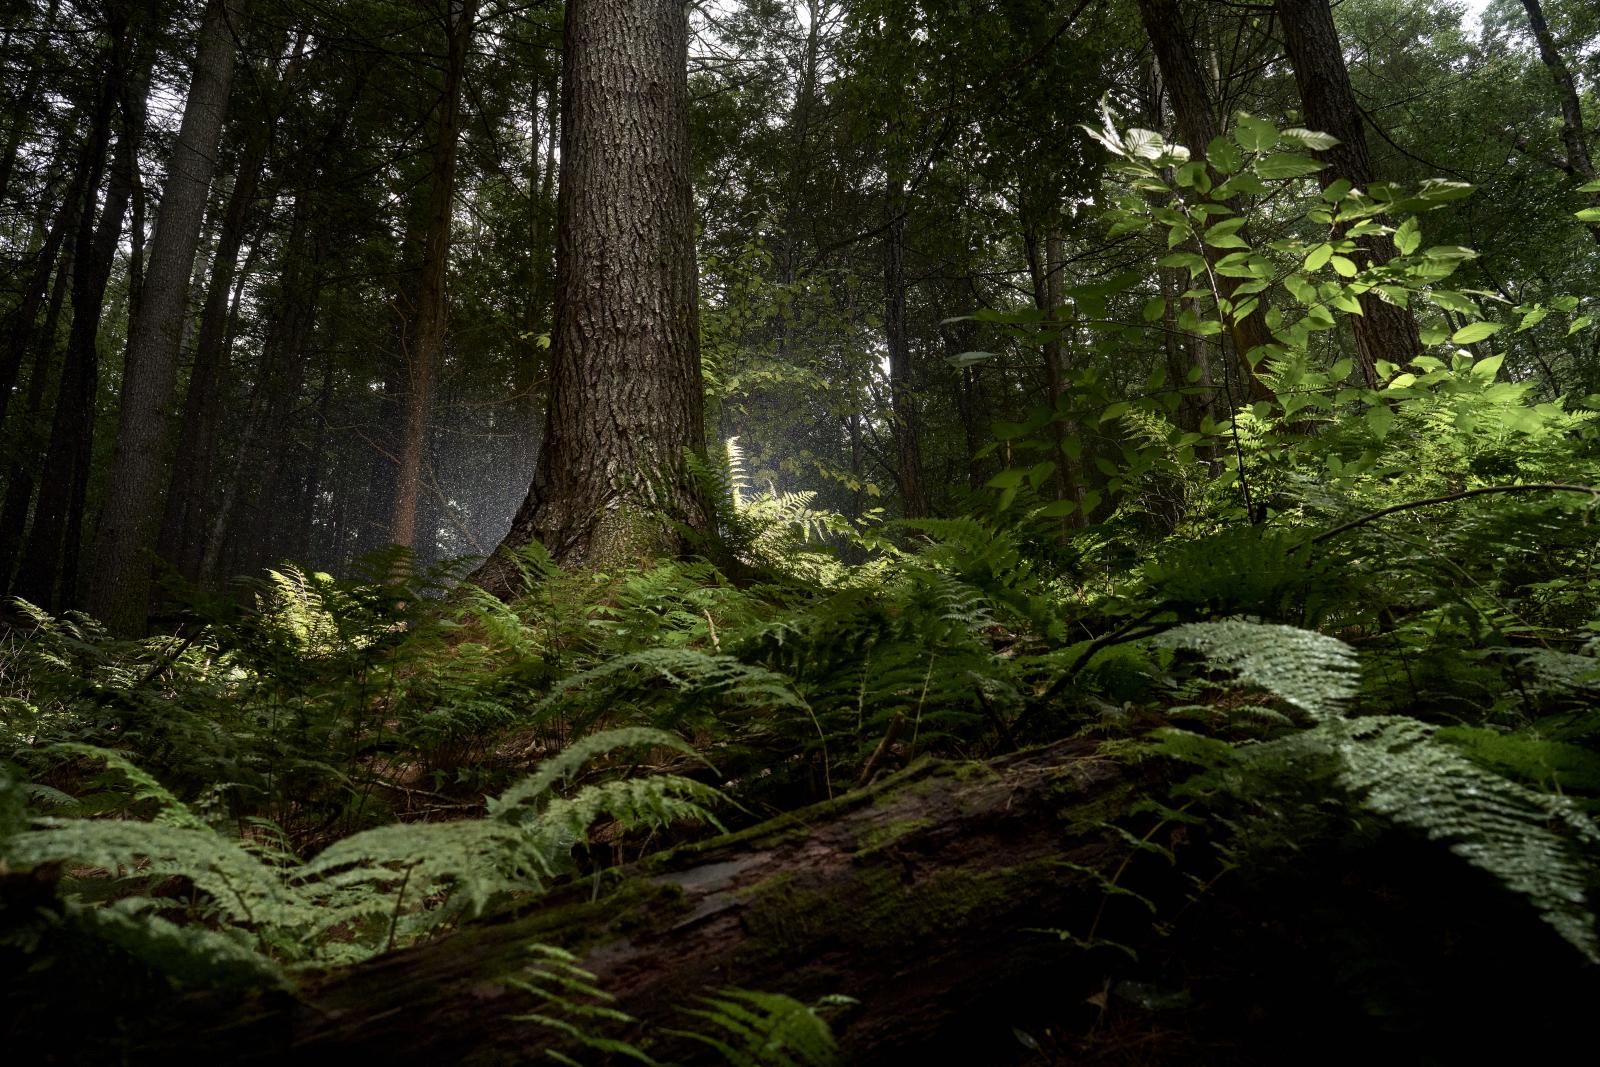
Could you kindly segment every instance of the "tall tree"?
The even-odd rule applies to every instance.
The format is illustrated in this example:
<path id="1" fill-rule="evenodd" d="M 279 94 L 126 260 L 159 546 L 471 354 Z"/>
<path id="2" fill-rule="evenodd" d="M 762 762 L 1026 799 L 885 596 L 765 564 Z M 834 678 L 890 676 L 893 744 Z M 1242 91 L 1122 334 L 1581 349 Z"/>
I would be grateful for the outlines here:
<path id="1" fill-rule="evenodd" d="M 1596 180 L 1596 169 L 1591 152 L 1576 81 L 1556 42 L 1539 0 L 1521 0 L 1535 39 L 1541 60 L 1549 72 L 1558 94 L 1562 118 L 1562 139 L 1566 152 L 1561 168 L 1590 184 Z M 1587 222 L 1589 233 L 1600 243 L 1600 219 Z M 1591 202 L 1600 207 L 1600 190 L 1591 194 Z"/>
<path id="2" fill-rule="evenodd" d="M 1342 179 L 1363 190 L 1376 179 L 1360 111 L 1357 105 L 1329 0 L 1274 0 L 1285 46 L 1293 67 L 1307 126 L 1338 138 L 1338 144 L 1317 154 L 1326 165 L 1320 176 L 1324 188 Z M 1358 297 L 1362 314 L 1352 317 L 1360 370 L 1369 387 L 1378 384 L 1376 365 L 1381 360 L 1405 367 L 1422 349 L 1415 317 L 1408 309 L 1392 304 L 1373 291 Z M 1355 239 L 1371 265 L 1382 266 L 1397 253 L 1392 238 L 1383 234 L 1372 234 Z"/>
<path id="3" fill-rule="evenodd" d="M 1159 67 L 1161 85 L 1176 122 L 1179 139 L 1197 158 L 1204 158 L 1211 142 L 1223 132 L 1216 112 L 1212 90 L 1194 46 L 1185 10 L 1178 0 L 1139 0 L 1139 10 Z M 1258 311 L 1238 321 L 1230 321 L 1228 335 L 1236 357 L 1228 365 L 1237 369 L 1247 396 L 1253 400 L 1270 398 L 1271 392 L 1256 375 L 1248 356 L 1253 349 L 1272 340 L 1262 313 Z M 1219 274 L 1216 278 L 1220 296 L 1230 299 L 1242 280 Z M 1201 252 L 1213 266 L 1227 252 L 1200 241 Z"/>
<path id="4" fill-rule="evenodd" d="M 423 257 L 405 354 L 408 374 L 390 537 L 395 544 L 414 547 L 419 497 L 423 481 L 435 379 L 443 355 L 446 321 L 445 287 L 451 239 L 461 94 L 477 0 L 447 0 L 445 13 L 446 64 L 443 87 L 438 104 L 427 191 Z"/>
<path id="5" fill-rule="evenodd" d="M 150 569 L 147 554 L 153 550 L 160 516 L 159 498 L 165 467 L 168 416 L 176 385 L 180 339 L 188 313 L 188 294 L 199 234 L 204 218 L 232 80 L 236 26 L 244 0 L 209 0 L 199 31 L 198 48 L 183 118 L 169 166 L 137 323 L 129 345 L 122 389 L 117 438 L 96 540 L 95 573 L 90 589 L 90 607 L 108 626 L 123 632 L 141 630 L 146 616 Z"/>
<path id="6" fill-rule="evenodd" d="M 77 214 L 78 226 L 71 255 L 71 292 L 72 320 L 46 449 L 40 473 L 38 498 L 13 589 L 20 596 L 47 607 L 76 602 L 77 569 L 92 454 L 99 373 L 98 338 L 107 286 L 135 178 L 139 146 L 144 136 L 146 104 L 153 51 L 149 41 L 137 41 L 120 4 L 111 6 L 107 27 L 105 55 L 107 75 L 91 113 L 83 160 L 82 205 Z M 120 111 L 122 123 L 102 204 L 95 212 L 115 112 Z"/>
<path id="7" fill-rule="evenodd" d="M 672 511 L 692 527 L 705 524 L 701 502 L 685 462 L 685 451 L 704 449 L 703 391 L 698 346 L 697 282 L 689 151 L 686 6 L 671 0 L 571 0 L 566 7 L 558 223 L 556 304 L 549 405 L 540 456 L 531 487 L 500 549 L 474 577 L 497 595 L 514 591 L 517 571 L 506 552 L 537 539 L 560 561 L 594 567 L 681 549 L 682 534 L 660 520 L 660 511 Z"/>

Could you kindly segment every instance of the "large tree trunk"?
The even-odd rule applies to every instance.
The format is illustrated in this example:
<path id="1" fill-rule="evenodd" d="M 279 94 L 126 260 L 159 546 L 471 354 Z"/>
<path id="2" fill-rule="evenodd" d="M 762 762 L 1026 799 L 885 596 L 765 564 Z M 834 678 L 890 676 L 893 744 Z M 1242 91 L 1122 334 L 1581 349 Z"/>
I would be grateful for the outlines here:
<path id="1" fill-rule="evenodd" d="M 1338 138 L 1340 144 L 1316 154 L 1327 165 L 1319 176 L 1324 188 L 1343 178 L 1357 188 L 1366 189 L 1376 178 L 1367 145 L 1362 118 L 1355 99 L 1329 0 L 1275 0 L 1276 9 L 1302 101 L 1306 126 Z M 1403 367 L 1422 351 L 1418 328 L 1410 310 L 1388 303 L 1375 290 L 1357 298 L 1363 314 L 1351 317 L 1356 342 L 1359 368 L 1369 388 L 1379 383 L 1376 365 L 1381 360 Z M 1370 265 L 1383 266 L 1397 253 L 1391 237 L 1376 233 L 1356 239 Z"/>
<path id="2" fill-rule="evenodd" d="M 706 518 L 683 455 L 704 449 L 703 391 L 698 346 L 697 290 L 687 104 L 687 19 L 684 5 L 653 0 L 571 0 L 566 9 L 558 212 L 557 283 L 549 407 L 533 483 L 500 549 L 473 577 L 486 588 L 503 596 L 517 589 L 517 570 L 506 553 L 537 539 L 564 564 L 610 567 L 638 557 L 674 553 L 684 541 L 660 515 L 665 511 L 690 528 L 704 529 Z"/>
<path id="3" fill-rule="evenodd" d="M 447 6 L 447 54 L 444 85 L 440 99 L 430 171 L 423 256 L 406 354 L 408 375 L 393 508 L 390 524 L 390 541 L 410 549 L 415 547 L 419 495 L 424 480 L 435 380 L 443 355 L 446 320 L 445 287 L 451 237 L 459 122 L 459 106 L 476 0 L 450 0 Z"/>
<path id="4" fill-rule="evenodd" d="M 177 379 L 180 338 L 188 315 L 188 296 L 198 238 L 205 214 L 232 79 L 236 25 L 243 0 L 210 0 L 200 30 L 194 71 L 179 132 L 170 161 L 137 324 L 130 340 L 121 395 L 117 438 L 96 538 L 95 569 L 89 601 L 92 612 L 115 632 L 142 633 L 147 615 L 151 562 L 161 511 L 159 503 L 166 466 L 168 421 Z"/>

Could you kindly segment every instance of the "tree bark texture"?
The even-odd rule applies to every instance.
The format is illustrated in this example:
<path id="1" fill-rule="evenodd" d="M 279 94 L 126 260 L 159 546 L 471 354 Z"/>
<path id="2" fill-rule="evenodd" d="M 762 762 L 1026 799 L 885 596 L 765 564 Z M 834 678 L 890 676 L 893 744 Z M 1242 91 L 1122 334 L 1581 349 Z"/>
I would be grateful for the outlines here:
<path id="1" fill-rule="evenodd" d="M 515 592 L 518 572 L 506 553 L 537 539 L 561 562 L 582 566 L 611 566 L 637 557 L 677 552 L 683 539 L 658 517 L 665 510 L 690 528 L 704 528 L 706 519 L 683 454 L 704 449 L 703 391 L 698 346 L 697 289 L 687 103 L 687 16 L 683 5 L 667 0 L 572 0 L 565 11 L 555 326 L 553 335 L 549 406 L 534 480 L 500 549 L 473 577 L 497 595 Z"/>
<path id="2" fill-rule="evenodd" d="M 443 355 L 446 326 L 446 278 L 451 237 L 461 92 L 477 0 L 451 0 L 447 5 L 447 53 L 444 83 L 438 108 L 428 187 L 423 258 L 406 352 L 407 386 L 393 509 L 390 524 L 390 540 L 397 545 L 414 548 L 419 498 L 424 483 L 435 380 Z"/>
<path id="3" fill-rule="evenodd" d="M 1215 112 L 1211 88 L 1196 52 L 1181 0 L 1139 0 L 1140 15 L 1157 59 L 1161 80 L 1175 120 L 1179 142 L 1189 149 L 1193 157 L 1203 159 L 1211 141 L 1222 134 L 1222 128 Z M 1227 375 L 1226 384 L 1237 378 L 1240 389 L 1229 389 L 1232 404 L 1273 399 L 1273 393 L 1257 375 L 1249 357 L 1254 349 L 1273 341 L 1260 308 L 1242 320 L 1228 323 L 1228 338 L 1235 352 L 1229 365 L 1237 373 Z M 1199 249 L 1211 267 L 1220 295 L 1229 300 L 1243 280 L 1214 274 L 1215 263 L 1228 252 L 1199 241 Z"/>
<path id="4" fill-rule="evenodd" d="M 188 297 L 197 243 L 204 218 L 232 81 L 235 33 L 243 0 L 209 0 L 200 29 L 195 64 L 182 121 L 170 161 L 137 324 L 129 345 L 121 395 L 117 438 L 96 538 L 94 578 L 90 587 L 90 610 L 115 632 L 142 632 L 147 612 L 151 563 L 161 512 L 159 504 L 166 467 L 168 422 L 177 379 L 180 338 L 188 315 Z"/>
<path id="5" fill-rule="evenodd" d="M 1274 0 L 1286 48 L 1293 67 L 1307 127 L 1338 137 L 1340 144 L 1316 154 L 1327 166 L 1319 175 L 1324 188 L 1343 178 L 1363 190 L 1376 179 L 1366 141 L 1362 116 L 1356 102 L 1329 0 Z M 1363 314 L 1351 317 L 1357 350 L 1357 363 L 1366 385 L 1375 388 L 1379 382 L 1376 365 L 1381 360 L 1403 367 L 1422 351 L 1419 332 L 1413 313 L 1370 292 L 1357 298 Z M 1393 241 L 1388 235 L 1376 234 L 1356 239 L 1369 264 L 1381 267 L 1397 254 Z"/>

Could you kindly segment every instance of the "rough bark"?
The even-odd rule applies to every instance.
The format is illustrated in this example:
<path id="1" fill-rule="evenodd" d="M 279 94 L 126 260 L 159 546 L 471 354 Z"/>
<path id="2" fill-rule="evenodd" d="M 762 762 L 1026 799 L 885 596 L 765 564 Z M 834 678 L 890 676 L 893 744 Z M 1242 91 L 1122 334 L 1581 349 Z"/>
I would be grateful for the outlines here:
<path id="1" fill-rule="evenodd" d="M 1338 137 L 1340 143 L 1316 155 L 1327 165 L 1319 176 L 1324 188 L 1343 178 L 1357 188 L 1366 189 L 1376 178 L 1366 141 L 1362 117 L 1355 100 L 1329 0 L 1276 0 L 1275 5 L 1287 52 L 1293 66 L 1307 127 Z M 1363 314 L 1351 317 L 1357 348 L 1357 364 L 1369 388 L 1378 385 L 1376 365 L 1381 360 L 1405 367 L 1422 350 L 1418 328 L 1413 313 L 1370 292 L 1357 298 Z M 1356 243 L 1372 266 L 1382 266 L 1396 255 L 1395 245 L 1388 235 L 1376 234 L 1358 238 Z"/>
<path id="2" fill-rule="evenodd" d="M 209 0 L 200 29 L 196 58 L 181 125 L 171 156 L 156 232 L 151 242 L 147 279 L 135 330 L 130 339 L 119 407 L 118 431 L 96 539 L 95 572 L 90 588 L 90 610 L 116 632 L 143 632 L 148 606 L 150 562 L 161 512 L 159 502 L 166 465 L 168 418 L 176 386 L 180 338 L 188 313 L 187 301 L 197 244 L 206 209 L 233 74 L 234 36 L 243 0 Z"/>
<path id="3" fill-rule="evenodd" d="M 415 547 L 419 495 L 423 487 L 436 375 L 443 356 L 446 324 L 446 278 L 451 238 L 461 90 L 477 0 L 452 0 L 447 6 L 447 51 L 444 83 L 438 108 L 428 186 L 423 256 L 406 353 L 407 385 L 393 509 L 390 522 L 390 541 L 407 548 Z"/>
<path id="4" fill-rule="evenodd" d="M 1210 142 L 1223 133 L 1214 109 L 1211 89 L 1196 52 L 1180 0 L 1139 0 L 1140 15 L 1155 53 L 1165 94 L 1175 117 L 1179 142 L 1189 149 L 1194 158 L 1204 158 Z M 1249 358 L 1251 351 L 1272 341 L 1261 310 L 1228 325 L 1228 339 L 1235 352 L 1228 366 L 1236 370 L 1241 388 L 1229 390 L 1232 403 L 1272 399 L 1272 391 L 1259 379 Z M 1222 298 L 1229 299 L 1244 280 L 1216 275 L 1216 284 Z M 1201 253 L 1213 267 L 1227 252 L 1199 241 Z"/>
<path id="5" fill-rule="evenodd" d="M 1563 169 L 1588 183 L 1596 178 L 1596 170 L 1591 153 L 1576 82 L 1570 69 L 1556 44 L 1539 0 L 1522 0 L 1542 61 L 1551 75 L 1560 101 L 1562 118 L 1562 139 L 1566 152 Z M 1595 240 L 1600 243 L 1600 221 L 1585 224 Z M 1593 205 L 1600 206 L 1600 192 L 1589 196 Z"/>
<path id="6" fill-rule="evenodd" d="M 682 549 L 683 535 L 659 517 L 666 511 L 690 529 L 704 529 L 706 518 L 683 455 L 704 448 L 703 390 L 698 347 L 697 289 L 687 107 L 687 19 L 684 6 L 652 0 L 573 0 L 566 8 L 558 211 L 557 284 L 548 412 L 534 480 L 502 545 L 473 578 L 495 594 L 511 594 L 519 582 L 508 552 L 537 539 L 564 564 L 611 567 L 641 556 L 673 553 Z"/>

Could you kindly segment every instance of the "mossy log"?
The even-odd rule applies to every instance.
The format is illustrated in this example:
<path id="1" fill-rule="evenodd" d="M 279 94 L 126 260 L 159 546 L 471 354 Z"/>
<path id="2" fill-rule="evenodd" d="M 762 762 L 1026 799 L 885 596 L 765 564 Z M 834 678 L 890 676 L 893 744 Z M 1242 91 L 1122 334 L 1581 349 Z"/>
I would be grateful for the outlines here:
<path id="1" fill-rule="evenodd" d="M 665 853 L 545 897 L 528 911 L 478 921 L 438 941 L 309 980 L 293 995 L 206 1014 L 223 1025 L 187 1025 L 179 1040 L 191 1057 L 203 1048 L 232 1062 L 298 1062 L 528 1063 L 568 1039 L 558 1028 L 512 1018 L 541 1006 L 511 980 L 535 962 L 528 945 L 557 945 L 572 951 L 634 1023 L 595 1028 L 680 1063 L 705 1046 L 673 1047 L 665 1031 L 692 1023 L 697 998 L 730 988 L 782 993 L 803 1002 L 838 993 L 859 1001 L 831 1020 L 845 1063 L 901 1062 L 917 1048 L 938 1048 L 942 1063 L 959 1050 L 1014 1043 L 1010 1028 L 1028 1007 L 1060 999 L 1062 977 L 1083 951 L 1053 929 L 1089 934 L 1107 899 L 1104 879 L 1130 851 L 1104 819 L 1122 809 L 1133 790 L 1120 766 L 1095 756 L 1092 744 L 1066 742 L 984 763 L 924 762 L 863 790 L 729 835 Z"/>

